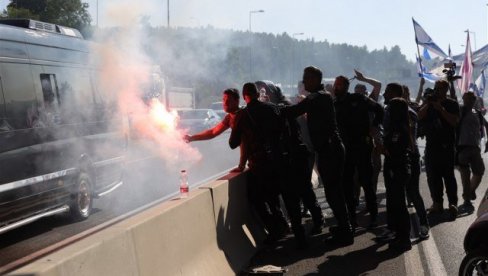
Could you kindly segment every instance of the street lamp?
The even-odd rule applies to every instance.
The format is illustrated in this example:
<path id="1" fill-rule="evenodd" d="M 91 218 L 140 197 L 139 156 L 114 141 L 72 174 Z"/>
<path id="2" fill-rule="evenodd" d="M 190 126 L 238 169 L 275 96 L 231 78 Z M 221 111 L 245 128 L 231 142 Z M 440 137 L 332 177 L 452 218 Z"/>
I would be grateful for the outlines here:
<path id="1" fill-rule="evenodd" d="M 167 0 L 167 26 L 169 30 L 170 27 L 170 0 Z"/>
<path id="2" fill-rule="evenodd" d="M 252 61 L 252 26 L 251 22 L 252 18 L 252 14 L 257 13 L 264 13 L 264 10 L 251 10 L 253 11 L 249 11 L 249 37 L 250 35 L 249 42 L 249 54 L 250 52 L 249 58 L 250 62 L 249 63 L 250 65 L 249 74 L 250 82 L 252 79 L 252 66 L 253 68 Z"/>
<path id="3" fill-rule="evenodd" d="M 295 45 L 294 43 L 293 49 L 293 54 L 291 75 L 290 82 L 290 90 L 293 90 L 294 81 L 294 77 L 293 76 L 296 71 L 296 49 Z M 293 33 L 292 35 L 293 41 L 294 39 L 295 41 L 295 37 L 298 36 L 304 35 L 304 33 L 302 32 L 298 33 Z M 292 93 L 293 93 L 293 91 L 289 91 Z M 295 43 L 294 41 L 292 42 Z"/>

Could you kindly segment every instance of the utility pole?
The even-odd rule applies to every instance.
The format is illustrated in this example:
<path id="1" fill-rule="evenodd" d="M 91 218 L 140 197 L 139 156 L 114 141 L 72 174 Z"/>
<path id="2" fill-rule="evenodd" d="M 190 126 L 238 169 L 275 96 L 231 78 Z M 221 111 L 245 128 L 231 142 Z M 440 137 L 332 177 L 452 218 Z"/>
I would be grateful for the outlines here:
<path id="1" fill-rule="evenodd" d="M 170 0 L 167 0 L 167 27 L 170 28 Z"/>

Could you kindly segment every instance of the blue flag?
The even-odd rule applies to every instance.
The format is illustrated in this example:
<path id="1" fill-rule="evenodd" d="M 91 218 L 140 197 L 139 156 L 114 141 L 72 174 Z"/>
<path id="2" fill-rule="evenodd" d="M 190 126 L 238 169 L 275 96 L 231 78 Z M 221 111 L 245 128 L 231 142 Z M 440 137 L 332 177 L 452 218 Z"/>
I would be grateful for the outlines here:
<path id="1" fill-rule="evenodd" d="M 436 57 L 446 58 L 447 56 L 439 46 L 435 43 L 434 43 L 432 39 L 418 23 L 412 18 L 414 29 L 416 42 L 418 45 L 423 47 L 423 54 L 424 58 L 429 59 Z"/>

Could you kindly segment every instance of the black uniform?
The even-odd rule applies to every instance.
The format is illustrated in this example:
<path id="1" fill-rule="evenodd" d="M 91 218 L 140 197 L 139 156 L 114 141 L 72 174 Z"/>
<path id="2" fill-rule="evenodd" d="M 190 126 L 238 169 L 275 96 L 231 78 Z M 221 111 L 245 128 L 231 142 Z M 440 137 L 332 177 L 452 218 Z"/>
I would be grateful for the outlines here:
<path id="1" fill-rule="evenodd" d="M 289 165 L 288 176 L 285 180 L 286 188 L 291 197 L 298 196 L 298 206 L 293 206 L 300 208 L 299 204 L 299 200 L 302 200 L 303 204 L 310 211 L 316 229 L 320 229 L 323 224 L 323 218 L 322 211 L 315 194 L 311 180 L 313 168 L 313 164 L 310 164 L 310 152 L 306 145 L 303 141 L 300 128 L 296 119 L 288 117 L 286 120 L 286 126 L 284 136 L 284 138 L 289 159 Z M 279 106 L 282 108 L 289 106 L 289 102 L 282 102 Z"/>
<path id="2" fill-rule="evenodd" d="M 421 122 L 425 131 L 426 141 L 425 158 L 426 166 L 427 180 L 433 202 L 442 206 L 443 202 L 443 187 L 445 187 L 449 204 L 456 206 L 458 201 L 457 190 L 457 182 L 454 174 L 455 156 L 456 128 L 452 126 L 442 118 L 441 114 L 432 107 L 428 107 L 429 109 L 426 117 Z M 448 112 L 452 114 L 460 114 L 459 104 L 455 101 L 451 99 L 446 99 L 441 102 L 442 107 Z"/>
<path id="3" fill-rule="evenodd" d="M 341 231 L 335 231 L 335 236 L 342 240 L 352 241 L 353 237 L 342 188 L 342 178 L 344 162 L 344 147 L 338 133 L 333 102 L 331 95 L 323 91 L 311 92 L 304 100 L 297 104 L 283 109 L 285 115 L 295 118 L 307 112 L 307 121 L 310 137 L 315 151 L 317 155 L 317 165 L 319 174 L 323 181 L 326 198 L 331 208 L 338 223 L 338 229 Z"/>
<path id="4" fill-rule="evenodd" d="M 383 172 L 385 182 L 386 192 L 387 216 L 388 226 L 391 230 L 396 232 L 396 238 L 398 242 L 405 244 L 410 244 L 410 229 L 411 227 L 409 214 L 406 206 L 405 193 L 411 175 L 410 158 L 411 149 L 409 128 L 402 129 L 394 124 L 385 124 L 385 129 L 384 144 L 388 153 L 385 157 Z"/>
<path id="5" fill-rule="evenodd" d="M 282 136 L 284 125 L 284 120 L 280 117 L 278 108 L 274 105 L 253 100 L 235 117 L 235 125 L 231 133 L 229 140 L 230 147 L 234 149 L 241 144 L 241 140 L 245 145 L 248 158 L 249 173 L 248 176 L 248 193 L 249 201 L 263 221 L 270 234 L 271 240 L 277 238 L 283 234 L 283 229 L 287 227 L 287 223 L 280 208 L 279 197 L 280 192 L 283 181 L 282 169 L 286 164 L 286 159 L 284 158 L 282 146 L 283 145 Z M 303 237 L 303 230 L 296 226 L 296 219 L 292 219 L 296 236 Z M 291 207 L 288 211 L 290 217 L 296 218 L 296 211 L 300 217 L 300 211 L 298 206 L 298 211 Z M 284 197 L 285 203 L 289 202 L 288 198 Z M 265 206 L 268 205 L 269 209 Z"/>
<path id="6" fill-rule="evenodd" d="M 356 222 L 356 210 L 357 200 L 354 194 L 354 174 L 357 168 L 360 183 L 365 193 L 366 204 L 372 220 L 376 220 L 378 212 L 376 193 L 372 181 L 372 156 L 373 142 L 370 133 L 370 127 L 373 126 L 379 127 L 383 119 L 383 107 L 371 99 L 363 95 L 356 93 L 347 93 L 335 99 L 334 103 L 340 135 L 344 143 L 346 151 L 344 175 L 344 187 L 345 197 L 352 223 Z M 370 121 L 370 113 L 375 114 L 371 123 Z"/>

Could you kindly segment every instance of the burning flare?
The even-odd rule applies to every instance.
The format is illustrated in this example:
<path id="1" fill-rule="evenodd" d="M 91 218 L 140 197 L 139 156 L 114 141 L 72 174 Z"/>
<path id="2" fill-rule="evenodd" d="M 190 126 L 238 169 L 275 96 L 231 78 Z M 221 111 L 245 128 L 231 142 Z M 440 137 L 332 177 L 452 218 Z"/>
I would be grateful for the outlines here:
<path id="1" fill-rule="evenodd" d="M 168 111 L 164 105 L 160 101 L 156 99 L 152 99 L 150 103 L 150 108 L 149 113 L 152 121 L 162 132 L 172 131 L 176 130 L 178 116 L 176 111 Z"/>

